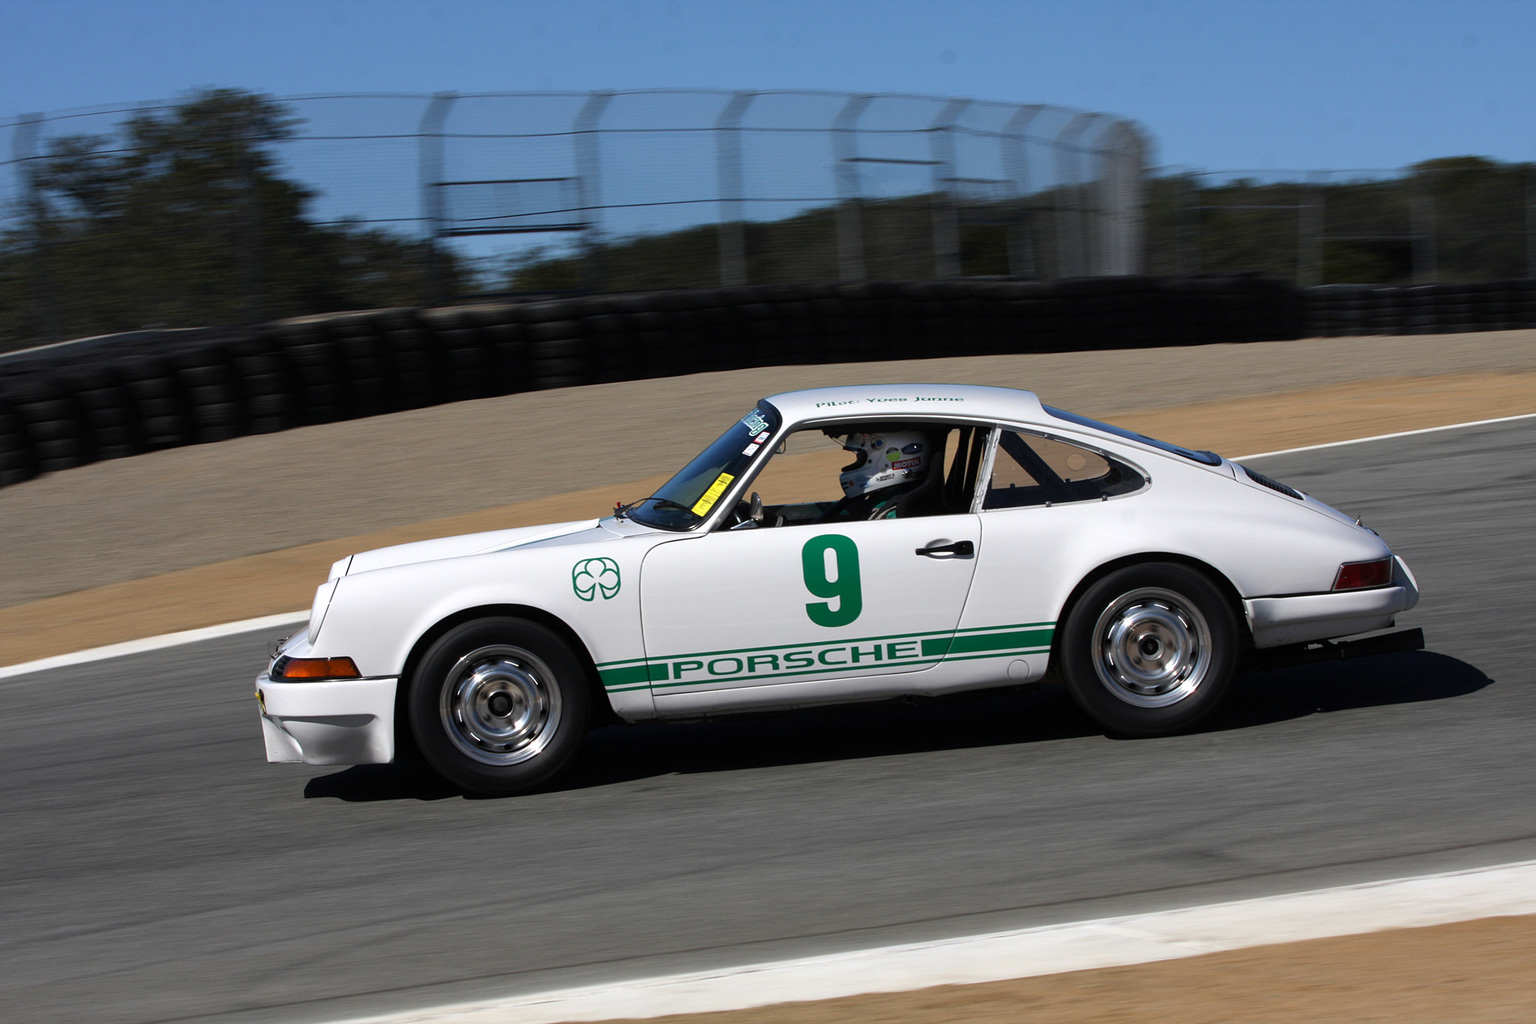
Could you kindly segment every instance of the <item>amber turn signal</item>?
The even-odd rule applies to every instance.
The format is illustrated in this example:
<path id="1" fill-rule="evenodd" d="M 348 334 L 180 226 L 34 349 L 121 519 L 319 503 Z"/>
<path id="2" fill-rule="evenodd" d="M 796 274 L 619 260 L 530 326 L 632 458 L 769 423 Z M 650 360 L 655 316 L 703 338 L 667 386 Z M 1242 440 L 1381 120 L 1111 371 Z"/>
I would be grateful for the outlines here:
<path id="1" fill-rule="evenodd" d="M 272 679 L 317 679 L 360 678 L 361 674 L 350 657 L 322 658 L 295 658 L 281 657 L 274 663 L 271 673 Z"/>
<path id="2" fill-rule="evenodd" d="M 1336 591 L 1385 586 L 1392 581 L 1392 557 L 1366 562 L 1344 564 L 1340 566 L 1332 589 Z"/>

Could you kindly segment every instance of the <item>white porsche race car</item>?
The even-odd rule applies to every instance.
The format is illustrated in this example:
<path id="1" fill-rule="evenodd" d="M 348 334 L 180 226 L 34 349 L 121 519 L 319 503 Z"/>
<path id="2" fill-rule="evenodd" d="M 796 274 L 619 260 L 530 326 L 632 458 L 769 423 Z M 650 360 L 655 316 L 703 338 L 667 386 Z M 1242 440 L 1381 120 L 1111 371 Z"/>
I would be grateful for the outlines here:
<path id="1" fill-rule="evenodd" d="M 363 552 L 337 562 L 317 592 L 308 625 L 285 642 L 256 684 L 268 760 L 328 765 L 388 762 L 417 753 L 452 782 L 479 793 L 514 793 L 545 783 L 571 759 L 589 725 L 939 694 L 1034 683 L 1055 667 L 1075 700 L 1108 732 L 1145 737 L 1187 729 L 1215 708 L 1239 666 L 1272 651 L 1317 650 L 1320 641 L 1386 628 L 1419 598 L 1413 575 L 1377 534 L 1345 514 L 1211 452 L 1189 450 L 1043 405 L 1032 392 L 987 387 L 882 385 L 801 391 L 765 398 L 652 495 L 601 519 L 452 537 Z M 1372 651 L 1423 646 L 1414 630 L 1356 644 Z"/>

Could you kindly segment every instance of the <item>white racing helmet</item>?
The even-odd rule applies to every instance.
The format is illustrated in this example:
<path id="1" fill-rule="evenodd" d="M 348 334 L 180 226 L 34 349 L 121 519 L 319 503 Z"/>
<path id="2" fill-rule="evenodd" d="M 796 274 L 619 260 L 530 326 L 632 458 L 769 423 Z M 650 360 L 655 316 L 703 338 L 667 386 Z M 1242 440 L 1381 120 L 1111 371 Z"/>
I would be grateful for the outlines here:
<path id="1" fill-rule="evenodd" d="M 855 461 L 841 470 L 840 481 L 845 497 L 856 497 L 900 484 L 922 480 L 928 469 L 930 444 L 926 435 L 916 431 L 898 431 L 883 433 L 850 433 L 841 447 L 857 455 Z"/>

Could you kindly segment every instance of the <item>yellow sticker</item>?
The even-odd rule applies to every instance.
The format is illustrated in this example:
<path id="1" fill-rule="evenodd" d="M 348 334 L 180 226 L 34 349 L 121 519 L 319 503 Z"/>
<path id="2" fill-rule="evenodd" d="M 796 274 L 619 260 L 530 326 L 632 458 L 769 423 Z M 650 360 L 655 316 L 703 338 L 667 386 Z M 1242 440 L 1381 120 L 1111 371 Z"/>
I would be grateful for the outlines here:
<path id="1" fill-rule="evenodd" d="M 705 516 L 734 479 L 733 474 L 721 473 L 717 478 L 698 500 L 691 510 L 696 516 Z"/>

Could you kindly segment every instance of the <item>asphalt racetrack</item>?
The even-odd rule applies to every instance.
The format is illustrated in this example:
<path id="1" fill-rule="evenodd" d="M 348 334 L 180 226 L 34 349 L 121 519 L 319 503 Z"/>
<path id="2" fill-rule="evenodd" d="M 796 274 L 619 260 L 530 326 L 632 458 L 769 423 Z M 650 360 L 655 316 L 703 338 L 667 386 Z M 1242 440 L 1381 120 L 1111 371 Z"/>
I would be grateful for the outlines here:
<path id="1" fill-rule="evenodd" d="M 607 980 L 1170 907 L 1536 857 L 1536 639 L 1529 625 L 1535 589 L 1536 419 L 1273 456 L 1255 465 L 1376 526 L 1418 574 L 1424 602 L 1399 623 L 1425 628 L 1429 650 L 1246 677 L 1220 719 L 1198 735 L 1126 742 L 1100 736 L 1057 689 L 958 702 L 686 725 L 615 728 L 593 733 L 581 765 L 558 791 L 505 800 L 466 799 L 424 772 L 400 765 L 342 769 L 265 765 L 250 683 L 274 637 L 249 635 L 1 680 L 0 773 L 3 854 L 0 1006 L 13 1021 L 319 1021 Z"/>

